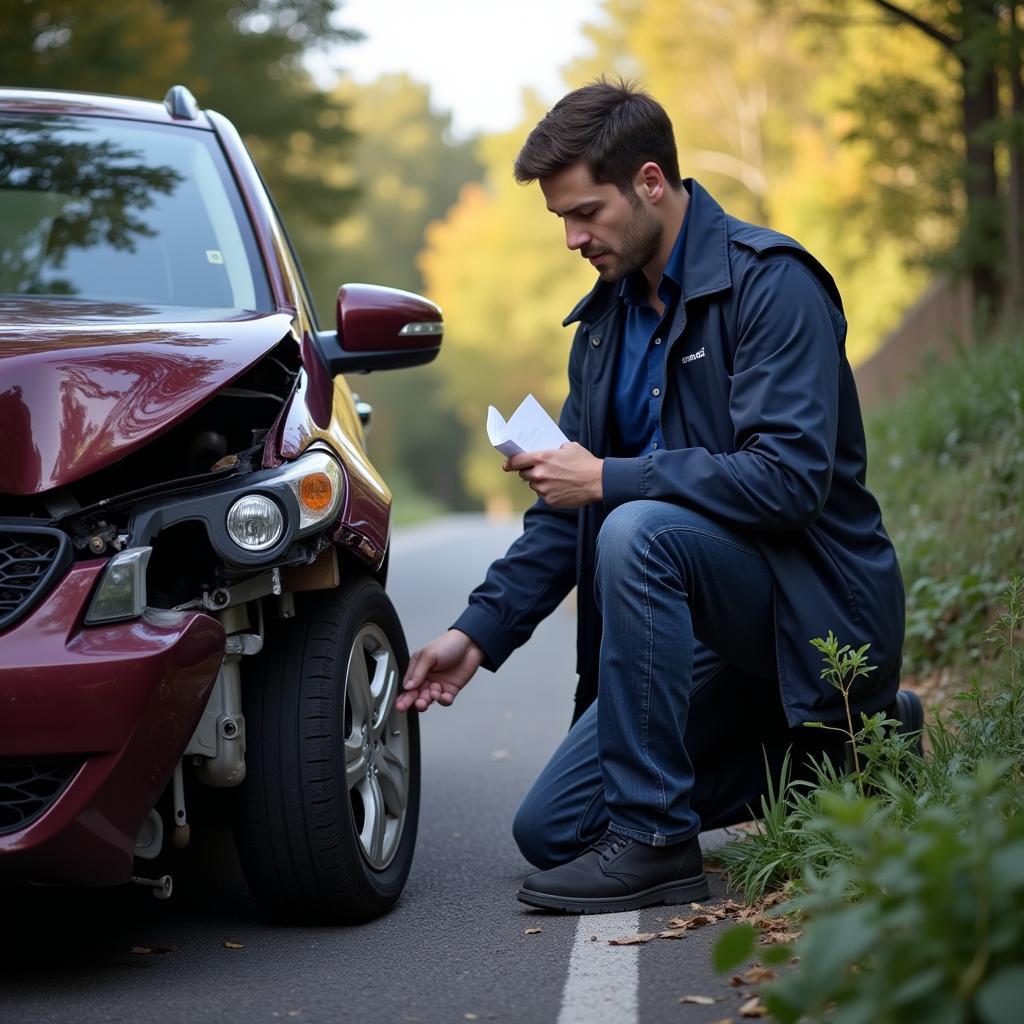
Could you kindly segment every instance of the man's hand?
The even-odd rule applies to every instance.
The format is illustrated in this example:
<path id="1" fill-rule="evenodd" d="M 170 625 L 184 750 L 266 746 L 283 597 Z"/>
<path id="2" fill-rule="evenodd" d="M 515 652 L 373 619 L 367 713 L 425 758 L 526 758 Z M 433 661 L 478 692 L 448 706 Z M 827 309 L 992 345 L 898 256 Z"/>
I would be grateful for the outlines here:
<path id="1" fill-rule="evenodd" d="M 502 468 L 507 472 L 518 472 L 521 478 L 553 508 L 575 508 L 603 498 L 602 476 L 603 460 L 594 456 L 577 442 L 569 442 L 554 450 L 521 453 L 506 460 Z"/>
<path id="2" fill-rule="evenodd" d="M 395 707 L 400 711 L 405 711 L 414 706 L 419 711 L 424 711 L 435 701 L 444 706 L 450 706 L 459 692 L 469 681 L 482 663 L 484 655 L 480 647 L 465 634 L 458 630 L 449 630 L 412 655 L 404 680 L 403 690 L 396 699 Z"/>

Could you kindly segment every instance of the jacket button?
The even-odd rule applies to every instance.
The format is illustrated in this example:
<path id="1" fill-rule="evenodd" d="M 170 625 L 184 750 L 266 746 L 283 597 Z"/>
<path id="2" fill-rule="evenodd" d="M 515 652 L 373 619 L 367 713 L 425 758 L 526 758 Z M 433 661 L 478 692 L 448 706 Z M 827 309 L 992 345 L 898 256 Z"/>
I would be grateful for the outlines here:
<path id="1" fill-rule="evenodd" d="M 655 386 L 652 390 L 652 395 L 657 398 L 660 394 L 660 388 L 656 387 Z"/>
<path id="2" fill-rule="evenodd" d="M 601 339 L 599 336 L 595 336 L 590 340 L 594 348 L 599 347 L 601 343 Z"/>

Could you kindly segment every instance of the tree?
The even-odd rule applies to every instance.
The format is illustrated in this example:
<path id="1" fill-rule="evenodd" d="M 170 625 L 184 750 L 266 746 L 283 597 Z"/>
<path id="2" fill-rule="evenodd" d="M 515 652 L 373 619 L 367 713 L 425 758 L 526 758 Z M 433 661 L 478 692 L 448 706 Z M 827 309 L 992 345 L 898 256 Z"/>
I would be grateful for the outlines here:
<path id="1" fill-rule="evenodd" d="M 909 0 L 905 4 L 884 0 L 856 0 L 855 4 L 831 0 L 801 0 L 801 8 L 828 32 L 874 12 L 886 26 L 928 41 L 936 55 L 930 66 L 905 67 L 861 85 L 847 103 L 854 122 L 848 137 L 867 143 L 879 165 L 893 169 L 894 186 L 889 196 L 880 196 L 875 222 L 880 231 L 904 232 L 908 213 L 892 218 L 884 214 L 898 206 L 919 216 L 936 215 L 957 227 L 959 237 L 948 262 L 969 276 L 978 303 L 993 310 L 1007 300 L 1019 303 L 1022 289 L 1020 212 L 1022 208 L 1021 139 L 1022 109 L 1020 3 L 1001 0 Z M 922 204 L 909 185 L 916 179 L 927 193 L 948 195 L 944 210 L 939 204 Z M 956 90 L 957 106 L 943 108 L 938 102 L 950 85 Z M 935 67 L 942 71 L 947 83 L 938 86 L 927 80 Z M 946 123 L 949 134 L 941 141 L 935 136 L 934 125 Z"/>
<path id="2" fill-rule="evenodd" d="M 344 163 L 351 136 L 343 107 L 314 85 L 301 60 L 311 49 L 358 37 L 337 23 L 339 0 L 153 0 L 125 0 L 106 6 L 82 0 L 0 0 L 0 80 L 9 85 L 107 92 L 161 100 L 172 83 L 186 83 L 201 104 L 223 112 L 239 128 L 294 232 L 301 235 L 305 223 L 336 217 L 352 204 L 352 189 L 337 181 L 333 169 Z"/>
<path id="3" fill-rule="evenodd" d="M 345 180 L 359 195 L 354 208 L 345 218 L 333 219 L 313 238 L 310 280 L 324 321 L 332 322 L 337 287 L 345 281 L 366 281 L 419 292 L 426 288 L 416 262 L 428 225 L 446 215 L 465 183 L 479 179 L 484 171 L 474 154 L 477 139 L 456 140 L 451 137 L 451 115 L 431 108 L 429 88 L 405 75 L 386 75 L 364 86 L 351 81 L 341 84 L 332 98 L 347 109 L 355 138 Z M 468 508 L 472 503 L 462 484 L 459 464 L 467 445 L 466 434 L 444 396 L 444 369 L 450 354 L 447 340 L 438 362 L 424 367 L 353 378 L 349 383 L 377 409 L 369 444 L 375 461 L 394 486 L 397 504 L 405 500 L 409 487 L 439 500 L 449 508 Z M 455 327 L 451 316 L 447 316 L 449 332 Z"/>
<path id="4" fill-rule="evenodd" d="M 461 464 L 469 492 L 488 503 L 497 500 L 522 508 L 534 497 L 515 474 L 507 475 L 500 470 L 501 457 L 488 443 L 485 431 L 486 409 L 492 403 L 508 417 L 527 393 L 532 393 L 556 416 L 567 391 L 566 366 L 572 330 L 560 327 L 562 319 L 595 282 L 592 268 L 576 254 L 566 251 L 559 221 L 547 211 L 537 185 L 519 186 L 512 177 L 513 159 L 529 129 L 544 111 L 534 99 L 528 104 L 525 122 L 511 133 L 486 138 L 479 148 L 486 170 L 483 184 L 467 184 L 446 219 L 429 227 L 426 246 L 420 261 L 429 294 L 444 307 L 447 324 L 445 345 L 438 363 L 445 376 L 445 392 L 470 442 Z"/>
<path id="5" fill-rule="evenodd" d="M 571 64 L 569 78 L 582 81 L 609 73 L 638 78 L 670 112 L 686 172 L 702 179 L 732 213 L 764 223 L 768 219 L 772 184 L 789 164 L 791 129 L 806 116 L 806 86 L 815 62 L 794 44 L 797 20 L 779 11 L 767 18 L 760 0 L 731 0 L 727 5 L 709 0 L 607 0 L 603 21 L 589 29 L 593 52 Z"/>
<path id="6" fill-rule="evenodd" d="M 169 85 L 184 75 L 191 52 L 193 23 L 187 18 L 176 16 L 167 5 L 149 0 L 124 0 L 115 5 L 98 5 L 87 0 L 0 0 L 0 80 L 5 85 L 29 88 L 52 88 L 107 92 L 162 98 Z"/>
<path id="7" fill-rule="evenodd" d="M 592 52 L 572 65 L 572 76 L 580 82 L 606 72 L 638 79 L 667 108 L 675 127 L 683 173 L 699 178 L 730 213 L 776 228 L 804 242 L 838 279 L 850 323 L 848 351 L 854 361 L 870 354 L 925 285 L 927 275 L 909 252 L 916 231 L 879 238 L 860 230 L 852 231 L 850 211 L 864 196 L 875 197 L 869 183 L 874 170 L 866 146 L 844 140 L 851 124 L 840 104 L 849 91 L 845 79 L 858 69 L 899 68 L 919 62 L 931 44 L 900 38 L 898 47 L 871 34 L 845 26 L 842 40 L 806 28 L 793 4 L 766 7 L 764 0 L 733 0 L 727 5 L 700 0 L 608 0 L 603 21 L 589 28 Z"/>

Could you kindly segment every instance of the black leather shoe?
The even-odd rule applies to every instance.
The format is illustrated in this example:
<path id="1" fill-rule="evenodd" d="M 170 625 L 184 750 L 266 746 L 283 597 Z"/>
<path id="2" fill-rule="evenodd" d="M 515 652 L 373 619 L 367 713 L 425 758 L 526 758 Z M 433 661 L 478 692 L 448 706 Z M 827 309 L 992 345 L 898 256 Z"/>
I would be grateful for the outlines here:
<path id="1" fill-rule="evenodd" d="M 650 846 L 609 830 L 580 856 L 563 865 L 531 875 L 524 882 L 517 895 L 520 901 L 534 907 L 571 913 L 599 913 L 625 911 L 655 905 L 689 903 L 707 898 L 709 892 L 697 837 L 669 846 Z"/>
<path id="2" fill-rule="evenodd" d="M 915 750 L 918 755 L 923 757 L 923 744 L 921 734 L 924 723 L 924 712 L 922 704 L 917 694 L 909 690 L 900 690 L 893 705 L 888 710 L 889 717 L 900 721 L 898 732 L 902 734 L 918 733 L 915 745 Z"/>

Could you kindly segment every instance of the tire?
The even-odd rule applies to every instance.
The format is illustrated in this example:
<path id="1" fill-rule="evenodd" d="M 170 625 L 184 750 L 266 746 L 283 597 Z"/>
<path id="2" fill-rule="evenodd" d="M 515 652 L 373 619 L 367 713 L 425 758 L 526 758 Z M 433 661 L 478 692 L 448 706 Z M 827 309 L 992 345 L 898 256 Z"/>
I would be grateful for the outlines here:
<path id="1" fill-rule="evenodd" d="M 285 921 L 362 923 L 387 912 L 398 900 L 411 867 L 418 822 L 420 783 L 418 716 L 393 710 L 409 656 L 399 619 L 383 588 L 371 577 L 359 577 L 334 590 L 297 595 L 295 618 L 276 625 L 242 683 L 247 745 L 247 776 L 238 791 L 235 837 L 244 873 L 257 902 L 273 917 Z"/>

